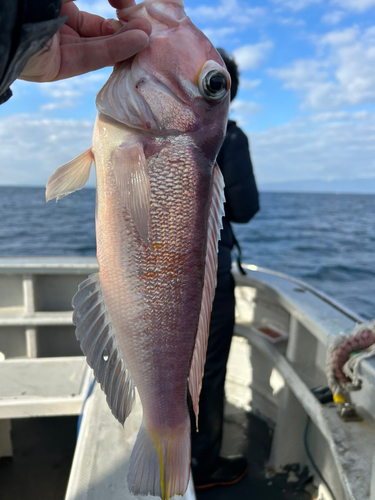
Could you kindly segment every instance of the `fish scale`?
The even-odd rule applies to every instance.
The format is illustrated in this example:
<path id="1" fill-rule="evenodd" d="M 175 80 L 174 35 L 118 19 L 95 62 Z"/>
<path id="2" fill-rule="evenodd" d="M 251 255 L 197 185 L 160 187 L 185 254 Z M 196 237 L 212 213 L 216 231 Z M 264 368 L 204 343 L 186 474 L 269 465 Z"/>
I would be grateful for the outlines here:
<path id="1" fill-rule="evenodd" d="M 131 371 L 136 385 L 143 394 L 142 386 L 151 387 L 148 383 L 152 377 L 155 381 L 156 372 L 149 373 L 150 360 L 146 353 L 154 359 L 155 349 L 151 352 L 144 349 L 144 341 L 142 335 L 147 338 L 160 327 L 161 317 L 165 326 L 159 336 L 165 339 L 171 338 L 171 342 L 164 342 L 162 355 L 167 357 L 177 365 L 181 365 L 179 351 L 176 347 L 180 318 L 189 312 L 183 312 L 183 306 L 177 307 L 182 293 L 181 289 L 189 260 L 189 254 L 191 247 L 191 235 L 194 230 L 197 207 L 193 200 L 183 200 L 180 195 L 181 186 L 189 186 L 192 195 L 195 191 L 195 173 L 190 166 L 193 160 L 174 162 L 180 182 L 164 182 L 165 172 L 169 171 L 168 151 L 150 160 L 148 165 L 152 201 L 155 192 L 159 200 L 158 192 L 163 192 L 165 197 L 169 196 L 171 201 L 162 206 L 162 210 L 153 210 L 152 203 L 150 209 L 150 248 L 155 240 L 163 242 L 163 247 L 152 250 L 145 244 L 135 247 L 134 242 L 137 237 L 136 228 L 129 222 L 129 230 L 134 232 L 132 244 L 127 237 L 115 246 L 120 254 L 127 256 L 127 267 L 117 289 L 111 285 L 111 291 L 107 292 L 106 285 L 102 279 L 103 292 L 105 303 L 111 308 L 112 296 L 121 297 L 127 293 L 123 291 L 123 283 L 135 282 L 138 294 L 142 294 L 153 307 L 145 307 L 142 311 L 143 320 L 137 330 L 132 326 L 130 337 L 118 343 L 123 351 L 134 351 L 142 354 L 142 362 L 135 366 L 125 353 L 124 359 Z M 186 382 L 189 371 L 189 365 L 194 345 L 193 337 L 188 348 L 191 354 L 185 363 L 183 376 L 181 378 L 179 399 L 176 398 L 176 384 L 173 380 L 174 389 L 172 398 L 166 403 L 166 396 L 161 397 L 153 388 L 152 394 L 143 395 L 143 408 L 146 415 L 150 412 L 161 421 L 165 421 L 164 403 L 169 405 L 174 421 L 176 412 L 181 413 L 185 421 L 187 417 L 186 405 L 181 408 L 181 400 L 186 400 Z M 101 202 L 99 198 L 98 205 L 98 224 L 102 225 L 100 232 L 103 236 L 103 249 L 99 240 L 98 245 L 99 266 L 107 267 L 106 259 L 111 260 L 111 256 L 107 257 L 108 239 L 112 238 L 111 234 L 118 226 L 117 220 L 123 209 L 118 199 L 112 205 L 120 208 L 119 213 L 107 213 L 107 206 L 104 210 L 105 216 L 101 224 Z M 183 234 L 179 234 L 174 221 L 168 214 L 170 205 L 177 212 L 182 209 L 184 219 Z M 170 384 L 170 375 L 160 372 L 160 382 L 156 384 L 162 394 L 167 393 L 165 385 Z M 111 322 L 115 329 L 122 330 L 127 334 L 122 314 L 119 319 L 112 316 Z M 184 138 L 177 138 L 174 146 L 180 153 L 188 139 Z M 201 289 L 203 285 L 203 266 L 198 279 L 190 274 L 190 278 L 194 283 L 201 282 Z M 159 409 L 160 417 L 155 416 L 155 404 L 160 398 L 164 402 Z M 172 284 L 166 275 L 165 270 L 171 270 L 176 277 Z M 157 273 L 157 277 L 143 278 L 151 269 Z M 196 302 L 200 305 L 201 297 L 201 290 L 196 290 Z M 195 322 L 198 323 L 199 307 L 196 307 Z M 100 173 L 97 166 L 98 185 L 100 185 Z M 151 400 L 152 408 L 148 409 L 147 400 Z M 164 236 L 159 235 L 162 226 Z M 116 304 L 112 309 L 118 309 Z M 134 288 L 130 293 L 135 294 Z"/>

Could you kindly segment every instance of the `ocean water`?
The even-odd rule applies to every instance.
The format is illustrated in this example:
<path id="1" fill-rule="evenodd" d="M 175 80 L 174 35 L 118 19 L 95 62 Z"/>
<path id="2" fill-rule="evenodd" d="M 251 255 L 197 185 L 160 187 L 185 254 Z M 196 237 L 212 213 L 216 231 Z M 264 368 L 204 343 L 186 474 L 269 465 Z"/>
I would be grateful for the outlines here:
<path id="1" fill-rule="evenodd" d="M 302 280 L 329 295 L 365 318 L 375 318 L 375 195 L 270 193 L 260 193 L 261 210 L 250 223 L 244 225 L 234 224 L 234 231 L 242 247 L 243 261 L 285 273 Z M 80 255 L 85 256 L 95 256 L 95 228 L 94 223 L 95 201 L 95 189 L 86 189 L 68 196 L 58 202 L 44 203 L 44 188 L 0 187 L 0 256 Z"/>

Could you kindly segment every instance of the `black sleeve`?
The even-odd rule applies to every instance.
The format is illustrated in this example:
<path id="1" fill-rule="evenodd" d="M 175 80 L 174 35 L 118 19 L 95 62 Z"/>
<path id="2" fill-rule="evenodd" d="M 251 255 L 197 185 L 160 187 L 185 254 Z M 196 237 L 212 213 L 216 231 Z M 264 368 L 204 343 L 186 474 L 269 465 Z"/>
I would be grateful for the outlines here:
<path id="1" fill-rule="evenodd" d="M 59 29 L 63 25 L 67 18 L 57 18 L 60 12 L 62 0 L 0 0 L 0 104 L 9 99 L 12 93 L 9 87 L 22 72 L 29 58 L 41 49 Z"/>
<path id="2" fill-rule="evenodd" d="M 250 156 L 249 145 L 247 137 L 242 131 L 234 122 L 229 122 L 227 133 L 222 147 L 217 158 L 218 164 L 224 176 L 226 201 L 225 208 L 226 215 L 229 221 L 240 223 L 246 223 L 256 214 L 259 209 L 259 197 Z"/>

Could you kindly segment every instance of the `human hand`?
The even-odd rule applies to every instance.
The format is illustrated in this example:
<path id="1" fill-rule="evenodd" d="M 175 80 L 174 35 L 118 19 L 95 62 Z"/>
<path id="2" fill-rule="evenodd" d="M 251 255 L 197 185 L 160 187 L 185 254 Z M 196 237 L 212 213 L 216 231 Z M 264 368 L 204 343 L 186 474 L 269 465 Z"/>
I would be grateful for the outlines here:
<path id="1" fill-rule="evenodd" d="M 152 26 L 146 19 L 138 19 L 125 24 L 113 19 L 105 19 L 99 16 L 80 11 L 72 0 L 63 0 L 60 16 L 68 16 L 68 20 L 53 37 L 44 48 L 31 57 L 27 63 L 19 78 L 24 80 L 36 82 L 48 82 L 68 78 L 109 66 L 133 56 L 148 45 Z M 111 6 L 117 9 L 121 9 L 135 5 L 135 0 L 108 0 Z"/>

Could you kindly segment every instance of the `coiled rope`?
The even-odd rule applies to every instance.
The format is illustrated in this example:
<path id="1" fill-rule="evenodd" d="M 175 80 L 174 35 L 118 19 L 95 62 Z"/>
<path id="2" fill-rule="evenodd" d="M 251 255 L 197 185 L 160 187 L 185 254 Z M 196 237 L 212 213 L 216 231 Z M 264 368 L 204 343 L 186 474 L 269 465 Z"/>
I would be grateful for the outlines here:
<path id="1" fill-rule="evenodd" d="M 327 349 L 326 372 L 328 383 L 333 395 L 334 401 L 338 403 L 342 402 L 342 395 L 361 388 L 361 381 L 358 374 L 360 362 L 364 359 L 375 355 L 375 319 L 369 323 L 365 324 L 360 324 L 356 326 L 350 336 L 341 335 L 336 338 L 332 345 Z"/>

